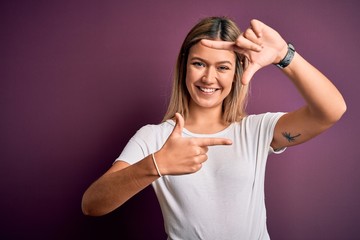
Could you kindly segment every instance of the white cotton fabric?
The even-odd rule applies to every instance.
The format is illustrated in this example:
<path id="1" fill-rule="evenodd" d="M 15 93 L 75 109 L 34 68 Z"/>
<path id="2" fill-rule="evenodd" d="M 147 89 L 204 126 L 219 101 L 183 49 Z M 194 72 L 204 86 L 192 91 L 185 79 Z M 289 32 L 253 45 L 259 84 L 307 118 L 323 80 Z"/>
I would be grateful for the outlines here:
<path id="1" fill-rule="evenodd" d="M 218 137 L 231 139 L 233 143 L 231 146 L 210 146 L 208 153 L 208 159 L 203 165 L 200 171 L 193 174 L 176 176 L 164 176 L 152 183 L 162 210 L 166 231 L 169 240 L 194 240 L 198 239 L 213 240 L 233 240 L 240 239 L 253 240 L 270 240 L 266 225 L 266 213 L 264 197 L 264 187 L 265 167 L 268 155 L 275 152 L 270 146 L 272 140 L 275 125 L 283 113 L 265 113 L 257 115 L 248 116 L 238 123 L 234 123 L 222 131 L 215 134 L 195 134 L 183 129 L 183 137 Z M 141 128 L 131 139 L 117 160 L 121 160 L 133 164 L 161 148 L 173 130 L 175 123 L 171 119 L 158 125 L 147 125 Z M 283 152 L 284 149 L 276 152 L 277 153 Z"/>

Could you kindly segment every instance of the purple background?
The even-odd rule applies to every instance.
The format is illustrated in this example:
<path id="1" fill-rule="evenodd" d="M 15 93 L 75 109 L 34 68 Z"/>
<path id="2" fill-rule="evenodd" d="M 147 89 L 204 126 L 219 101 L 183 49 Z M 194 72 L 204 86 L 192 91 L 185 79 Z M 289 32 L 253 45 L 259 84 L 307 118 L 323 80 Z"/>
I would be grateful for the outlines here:
<path id="1" fill-rule="evenodd" d="M 348 104 L 348 111 L 341 121 L 327 132 L 306 144 L 288 149 L 284 154 L 270 156 L 266 178 L 266 195 L 269 231 L 273 239 L 356 239 L 360 234 L 360 164 L 359 131 L 358 122 L 360 111 L 357 105 L 359 98 L 359 4 L 357 0 L 329 1 L 299 0 L 207 1 L 131 1 L 6 1 L 0 3 L 0 111 L 0 155 L 0 210 L 1 214 L 0 239 L 64 239 L 68 237 L 117 237 L 121 239 L 164 239 L 163 222 L 158 204 L 152 189 L 148 188 L 111 214 L 97 218 L 83 216 L 80 209 L 81 197 L 86 188 L 108 168 L 137 129 L 146 123 L 157 123 L 162 119 L 168 100 L 172 74 L 178 50 L 185 35 L 199 18 L 212 15 L 226 15 L 232 17 L 244 30 L 252 18 L 258 18 L 279 31 L 285 39 L 292 41 L 299 52 L 328 76 L 342 92 Z M 293 86 L 276 67 L 269 67 L 256 74 L 253 82 L 249 113 L 258 113 L 266 111 L 290 111 L 301 106 L 303 101 Z"/>

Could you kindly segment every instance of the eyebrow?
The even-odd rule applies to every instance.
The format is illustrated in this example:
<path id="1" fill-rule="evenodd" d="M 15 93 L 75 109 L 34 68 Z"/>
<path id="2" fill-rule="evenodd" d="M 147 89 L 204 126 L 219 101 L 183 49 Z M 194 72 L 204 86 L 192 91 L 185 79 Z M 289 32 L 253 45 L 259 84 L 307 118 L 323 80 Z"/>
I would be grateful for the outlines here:
<path id="1" fill-rule="evenodd" d="M 193 57 L 189 60 L 193 61 L 194 60 L 199 60 L 203 62 L 208 63 L 206 60 L 199 57 Z M 220 61 L 215 63 L 218 64 L 223 64 L 227 63 L 228 64 L 233 65 L 230 61 L 224 60 L 226 61 Z"/>

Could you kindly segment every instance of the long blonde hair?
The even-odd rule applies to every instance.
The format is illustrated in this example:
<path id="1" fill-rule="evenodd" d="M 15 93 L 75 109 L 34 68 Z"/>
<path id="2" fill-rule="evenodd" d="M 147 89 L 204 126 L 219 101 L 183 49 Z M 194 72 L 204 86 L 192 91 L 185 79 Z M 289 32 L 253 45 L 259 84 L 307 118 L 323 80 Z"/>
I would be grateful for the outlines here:
<path id="1" fill-rule="evenodd" d="M 230 19 L 226 17 L 209 17 L 203 19 L 192 28 L 186 37 L 182 45 L 178 56 L 174 74 L 172 91 L 167 111 L 163 119 L 163 121 L 173 118 L 176 112 L 179 112 L 186 119 L 189 113 L 189 107 L 190 95 L 186 86 L 186 76 L 187 62 L 190 48 L 202 39 L 230 41 L 235 41 L 241 33 L 236 24 Z M 248 90 L 248 85 L 242 85 L 241 79 L 247 60 L 244 56 L 236 52 L 236 67 L 234 79 L 231 91 L 227 97 L 223 100 L 223 121 L 230 123 L 239 121 L 246 115 L 245 110 L 247 102 Z"/>

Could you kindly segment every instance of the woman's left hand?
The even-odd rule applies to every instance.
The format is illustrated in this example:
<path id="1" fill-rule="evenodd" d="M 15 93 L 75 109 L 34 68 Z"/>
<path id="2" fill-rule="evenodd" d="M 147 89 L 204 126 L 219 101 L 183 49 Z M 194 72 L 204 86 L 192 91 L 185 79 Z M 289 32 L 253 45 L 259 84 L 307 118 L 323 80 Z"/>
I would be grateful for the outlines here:
<path id="1" fill-rule="evenodd" d="M 205 46 L 217 49 L 228 50 L 235 51 L 247 57 L 248 63 L 243 74 L 242 81 L 244 85 L 248 84 L 255 73 L 262 68 L 268 65 L 280 62 L 286 54 L 288 49 L 286 41 L 281 37 L 279 33 L 270 27 L 258 20 L 251 20 L 250 25 L 237 39 L 235 42 L 217 41 L 203 39 L 201 42 Z"/>

